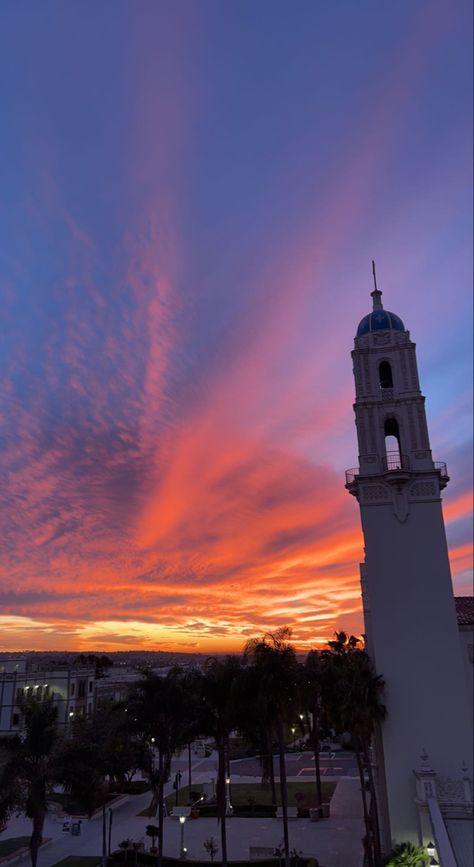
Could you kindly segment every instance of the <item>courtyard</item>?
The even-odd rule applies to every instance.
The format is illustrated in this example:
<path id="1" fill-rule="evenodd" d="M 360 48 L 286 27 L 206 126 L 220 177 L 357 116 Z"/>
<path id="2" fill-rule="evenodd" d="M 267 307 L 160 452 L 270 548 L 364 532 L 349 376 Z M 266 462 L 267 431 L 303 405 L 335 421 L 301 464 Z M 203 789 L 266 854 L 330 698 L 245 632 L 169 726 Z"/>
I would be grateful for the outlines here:
<path id="1" fill-rule="evenodd" d="M 345 770 L 352 767 L 353 756 L 346 753 L 332 759 L 325 759 L 325 780 L 334 784 L 330 818 L 314 822 L 307 819 L 294 819 L 289 822 L 290 849 L 296 849 L 303 857 L 317 858 L 321 867 L 359 867 L 362 863 L 362 845 L 363 827 L 359 782 L 355 775 L 336 773 L 335 767 Z M 50 816 L 46 819 L 44 835 L 48 842 L 40 849 L 38 867 L 53 867 L 68 857 L 100 856 L 102 849 L 102 824 L 100 816 L 82 822 L 80 836 L 72 836 L 70 832 L 63 833 L 63 818 Z M 247 860 L 258 849 L 274 849 L 281 846 L 283 838 L 282 821 L 275 818 L 246 818 L 230 817 L 227 822 L 228 851 L 230 860 Z M 147 850 L 152 842 L 146 835 L 146 827 L 153 820 L 141 814 L 150 804 L 150 792 L 131 796 L 114 809 L 111 833 L 111 851 L 115 850 L 124 839 L 143 844 Z M 215 816 L 185 821 L 183 832 L 188 859 L 207 859 L 204 842 L 213 836 L 220 851 L 220 828 Z M 259 783 L 258 763 L 253 760 L 239 760 L 231 764 L 232 781 L 237 786 L 249 786 Z M 296 784 L 310 781 L 310 754 L 288 755 L 290 789 Z M 176 819 L 166 817 L 164 831 L 164 855 L 179 858 L 182 827 Z M 209 782 L 215 769 L 216 758 L 214 753 L 211 757 L 193 762 L 193 786 Z M 31 834 L 31 822 L 23 817 L 13 817 L 2 836 L 2 841 Z M 179 768 L 184 772 L 185 760 L 177 758 L 173 764 L 173 772 L 165 792 L 167 798 L 173 794 L 172 781 Z M 20 867 L 29 867 L 30 859 L 28 853 L 14 862 Z M 219 852 L 214 861 L 219 864 Z"/>

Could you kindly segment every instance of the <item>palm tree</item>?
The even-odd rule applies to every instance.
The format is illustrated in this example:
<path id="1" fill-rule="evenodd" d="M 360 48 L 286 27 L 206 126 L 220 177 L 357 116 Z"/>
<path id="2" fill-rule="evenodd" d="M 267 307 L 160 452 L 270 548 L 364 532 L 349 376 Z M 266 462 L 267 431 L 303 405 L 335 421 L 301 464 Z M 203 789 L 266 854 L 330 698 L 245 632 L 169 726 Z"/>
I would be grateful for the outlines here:
<path id="1" fill-rule="evenodd" d="M 320 760 L 319 756 L 320 748 L 320 724 L 322 681 L 324 674 L 320 656 L 317 650 L 310 650 L 303 665 L 300 669 L 302 702 L 311 720 L 310 733 L 314 756 L 317 801 L 319 816 L 322 817 L 322 790 Z"/>
<path id="2" fill-rule="evenodd" d="M 273 633 L 267 633 L 262 638 L 248 640 L 244 652 L 244 659 L 251 661 L 258 673 L 258 691 L 255 699 L 263 718 L 278 742 L 280 781 L 285 853 L 285 867 L 290 867 L 287 790 L 285 755 L 285 731 L 294 717 L 298 692 L 298 679 L 296 655 L 294 649 L 288 642 L 292 631 L 285 626 Z"/>
<path id="3" fill-rule="evenodd" d="M 180 722 L 180 741 L 187 747 L 188 759 L 188 788 L 190 793 L 192 788 L 192 761 L 191 746 L 193 741 L 202 734 L 203 730 L 202 713 L 203 715 L 201 688 L 201 684 L 202 678 L 201 673 L 196 667 L 189 670 L 180 672 L 179 676 L 181 680 L 183 695 L 182 714 Z"/>
<path id="4" fill-rule="evenodd" d="M 217 811 L 221 829 L 221 846 L 223 867 L 227 867 L 228 860 L 226 830 L 226 814 L 227 810 L 226 783 L 228 760 L 229 735 L 234 726 L 235 694 L 236 684 L 241 672 L 241 661 L 239 657 L 229 655 L 222 659 L 213 657 L 209 658 L 205 664 L 200 686 L 203 714 L 201 723 L 204 727 L 204 731 L 214 737 L 218 754 L 218 770 L 216 791 Z"/>
<path id="5" fill-rule="evenodd" d="M 270 721 L 262 714 L 262 710 L 256 702 L 256 697 L 259 691 L 259 671 L 256 666 L 248 665 L 242 669 L 242 672 L 236 683 L 235 702 L 235 716 L 236 726 L 245 739 L 257 750 L 257 757 L 260 763 L 262 772 L 262 784 L 269 782 L 271 789 L 273 807 L 277 808 L 277 797 L 274 768 L 272 727 Z"/>
<path id="6" fill-rule="evenodd" d="M 57 780 L 56 749 L 58 743 L 57 718 L 57 710 L 51 697 L 41 701 L 29 697 L 23 704 L 22 709 L 24 724 L 22 736 L 6 740 L 4 745 L 10 756 L 2 771 L 0 782 L 0 820 L 6 820 L 14 809 L 24 810 L 27 817 L 32 820 L 33 826 L 30 841 L 30 851 L 32 867 L 36 867 L 48 806 L 47 801 L 53 785 Z"/>
<path id="7" fill-rule="evenodd" d="M 370 753 L 370 747 L 375 728 L 385 717 L 387 711 L 381 701 L 384 684 L 382 677 L 375 674 L 369 657 L 365 650 L 358 647 L 361 641 L 353 636 L 348 637 L 344 632 L 336 633 L 336 639 L 328 644 L 330 648 L 322 653 L 326 671 L 325 682 L 325 702 L 333 727 L 340 732 L 347 731 L 351 734 L 355 748 L 361 786 L 366 834 L 367 850 L 370 867 L 378 867 L 381 863 L 381 847 L 376 790 Z M 365 773 L 367 774 L 370 797 L 370 807 L 367 803 Z"/>
<path id="8" fill-rule="evenodd" d="M 158 867 L 162 866 L 164 819 L 163 797 L 165 782 L 169 779 L 172 755 L 183 744 L 180 726 L 183 708 L 183 692 L 179 672 L 172 669 L 165 678 L 147 671 L 142 680 L 135 685 L 127 703 L 127 710 L 132 729 L 141 735 L 147 744 L 153 743 L 158 753 L 158 767 L 154 768 L 154 762 L 151 753 L 144 769 L 147 774 L 152 788 L 154 811 L 158 806 Z"/>

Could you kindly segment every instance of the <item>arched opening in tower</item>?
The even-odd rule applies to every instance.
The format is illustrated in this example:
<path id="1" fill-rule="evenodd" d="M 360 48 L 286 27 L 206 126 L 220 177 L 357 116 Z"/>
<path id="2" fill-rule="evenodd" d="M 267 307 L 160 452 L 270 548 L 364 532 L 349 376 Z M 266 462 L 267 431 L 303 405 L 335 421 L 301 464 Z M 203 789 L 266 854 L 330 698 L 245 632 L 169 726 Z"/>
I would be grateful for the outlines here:
<path id="1" fill-rule="evenodd" d="M 382 361 L 379 366 L 379 382 L 381 389 L 389 389 L 393 388 L 393 379 L 391 366 L 388 361 Z"/>
<path id="2" fill-rule="evenodd" d="M 397 420 L 394 418 L 387 418 L 384 425 L 385 446 L 386 454 L 386 464 L 388 470 L 402 469 L 402 455 L 401 451 L 399 427 Z"/>

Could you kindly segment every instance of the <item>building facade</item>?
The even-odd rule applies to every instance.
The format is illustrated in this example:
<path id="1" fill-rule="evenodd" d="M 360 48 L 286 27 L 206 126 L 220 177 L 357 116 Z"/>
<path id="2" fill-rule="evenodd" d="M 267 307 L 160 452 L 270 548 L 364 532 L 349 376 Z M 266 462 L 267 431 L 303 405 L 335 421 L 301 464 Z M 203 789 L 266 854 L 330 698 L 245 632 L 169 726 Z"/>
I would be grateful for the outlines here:
<path id="1" fill-rule="evenodd" d="M 0 656 L 0 736 L 18 733 L 22 728 L 22 703 L 29 694 L 40 700 L 52 697 L 58 712 L 57 718 L 58 726 L 67 727 L 75 718 L 92 713 L 95 705 L 95 672 L 91 669 L 82 669 L 67 665 L 60 666 L 50 669 L 46 666 L 30 665 L 25 657 L 4 657 Z"/>
<path id="2" fill-rule="evenodd" d="M 359 450 L 359 466 L 346 474 L 346 488 L 358 500 L 365 545 L 365 560 L 361 567 L 362 598 L 368 649 L 377 672 L 384 678 L 387 715 L 376 740 L 376 768 L 384 849 L 389 850 L 394 842 L 421 838 L 413 772 L 424 749 L 443 777 L 458 776 L 465 762 L 472 776 L 472 711 L 469 704 L 453 593 L 440 494 L 449 481 L 446 465 L 432 459 L 424 402 L 419 383 L 415 346 L 400 317 L 383 309 L 380 290 L 372 291 L 373 309 L 359 324 L 352 354 L 356 393 L 354 406 Z"/>

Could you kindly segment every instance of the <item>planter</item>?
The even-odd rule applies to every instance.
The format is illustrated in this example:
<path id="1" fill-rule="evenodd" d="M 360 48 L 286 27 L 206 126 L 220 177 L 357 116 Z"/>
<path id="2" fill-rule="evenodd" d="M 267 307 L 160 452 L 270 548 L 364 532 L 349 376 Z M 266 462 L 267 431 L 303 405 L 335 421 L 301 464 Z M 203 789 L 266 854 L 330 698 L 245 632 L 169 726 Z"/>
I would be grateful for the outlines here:
<path id="1" fill-rule="evenodd" d="M 330 804 L 328 803 L 323 803 L 321 807 L 321 814 L 322 818 L 329 818 L 330 816 Z"/>
<path id="2" fill-rule="evenodd" d="M 319 809 L 317 808 L 310 808 L 309 813 L 310 821 L 315 822 L 319 820 Z"/>

